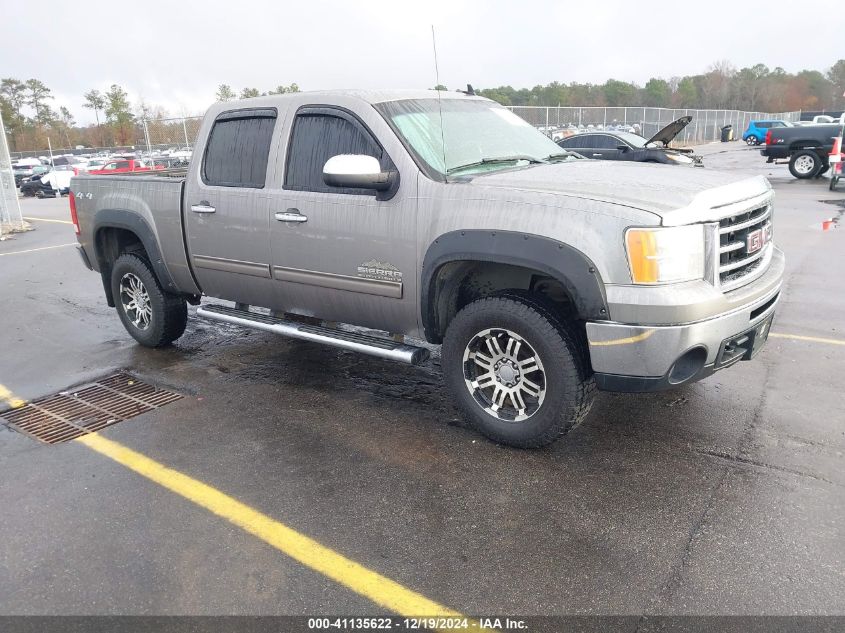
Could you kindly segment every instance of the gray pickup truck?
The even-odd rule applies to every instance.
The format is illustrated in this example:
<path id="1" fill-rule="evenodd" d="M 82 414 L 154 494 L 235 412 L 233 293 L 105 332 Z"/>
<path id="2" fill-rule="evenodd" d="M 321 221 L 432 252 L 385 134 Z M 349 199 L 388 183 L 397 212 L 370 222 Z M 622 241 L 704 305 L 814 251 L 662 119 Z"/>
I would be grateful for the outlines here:
<path id="1" fill-rule="evenodd" d="M 152 347 L 170 344 L 186 329 L 187 303 L 199 304 L 204 294 L 234 303 L 206 302 L 196 315 L 413 364 L 425 361 L 429 350 L 414 339 L 440 344 L 445 381 L 454 399 L 479 431 L 499 443 L 534 448 L 551 442 L 583 421 L 597 389 L 638 393 L 693 382 L 754 355 L 765 342 L 781 289 L 785 258 L 772 242 L 773 194 L 767 180 L 705 170 L 679 170 L 669 166 L 587 160 L 567 152 L 505 108 L 477 96 L 426 91 L 330 91 L 265 97 L 213 105 L 204 118 L 190 167 L 181 175 L 78 176 L 72 180 L 71 209 L 84 265 L 101 273 L 106 298 L 137 342 Z"/>

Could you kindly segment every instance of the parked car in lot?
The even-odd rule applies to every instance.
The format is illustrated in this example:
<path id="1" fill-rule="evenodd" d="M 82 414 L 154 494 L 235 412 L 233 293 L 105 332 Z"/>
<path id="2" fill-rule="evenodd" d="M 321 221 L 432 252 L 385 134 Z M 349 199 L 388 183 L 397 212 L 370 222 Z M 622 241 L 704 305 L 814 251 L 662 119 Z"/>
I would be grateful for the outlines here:
<path id="1" fill-rule="evenodd" d="M 163 169 L 163 166 L 155 166 L 151 167 L 136 159 L 118 159 L 109 161 L 99 169 L 89 169 L 88 173 L 94 175 L 115 174 L 141 172 L 146 172 Z"/>
<path id="2" fill-rule="evenodd" d="M 692 116 L 685 116 L 665 127 L 649 139 L 629 132 L 605 130 L 599 131 L 590 131 L 558 140 L 557 144 L 562 148 L 581 154 L 586 157 L 602 160 L 614 160 L 659 163 L 690 166 L 701 165 L 701 158 L 688 149 L 673 149 L 668 146 L 677 135 L 692 120 Z"/>
<path id="3" fill-rule="evenodd" d="M 34 176 L 39 176 L 49 171 L 50 167 L 38 164 L 40 165 L 28 166 L 19 166 L 13 168 L 13 174 L 16 186 L 20 187 L 22 182 L 30 179 Z"/>
<path id="4" fill-rule="evenodd" d="M 73 165 L 57 165 L 45 173 L 39 176 L 34 176 L 21 184 L 21 194 L 26 197 L 36 197 L 41 198 L 67 194 L 69 190 L 71 178 L 80 172 Z"/>
<path id="5" fill-rule="evenodd" d="M 760 153 L 767 158 L 767 162 L 788 161 L 790 173 L 796 178 L 805 179 L 820 176 L 829 169 L 829 155 L 833 147 L 835 138 L 841 135 L 842 124 L 829 124 L 778 128 L 769 129 L 765 137 L 765 146 Z"/>
<path id="6" fill-rule="evenodd" d="M 831 124 L 841 124 L 845 123 L 845 113 L 838 116 L 824 115 L 815 115 L 812 119 L 804 121 L 804 120 L 794 122 L 794 126 L 809 126 Z"/>
<path id="7" fill-rule="evenodd" d="M 88 163 L 84 160 L 74 156 L 54 156 L 51 160 L 52 165 L 57 166 L 70 166 L 78 168 L 82 168 Z"/>
<path id="8" fill-rule="evenodd" d="M 107 158 L 99 158 L 95 157 L 88 160 L 87 167 L 87 171 L 98 170 L 102 169 L 105 165 L 109 162 Z"/>
<path id="9" fill-rule="evenodd" d="M 790 122 L 782 120 L 758 120 L 754 121 L 750 121 L 748 127 L 742 135 L 742 140 L 749 145 L 755 145 L 764 143 L 766 133 L 770 129 L 784 127 L 793 127 Z"/>
<path id="10" fill-rule="evenodd" d="M 170 169 L 183 168 L 188 166 L 189 160 L 185 158 L 176 156 L 157 156 L 144 160 L 146 165 L 152 164 L 154 167 L 162 169 Z"/>
<path id="11" fill-rule="evenodd" d="M 439 345 L 446 386 L 473 426 L 495 441 L 524 448 L 545 445 L 576 426 L 589 411 L 596 388 L 614 391 L 655 391 L 694 381 L 753 357 L 764 346 L 779 298 L 785 258 L 772 242 L 772 189 L 762 176 L 577 159 L 509 110 L 480 96 L 416 91 L 333 91 L 279 95 L 212 105 L 201 124 L 195 156 L 185 177 L 146 175 L 79 176 L 72 179 L 71 212 L 83 264 L 101 274 L 107 303 L 115 308 L 126 329 L 142 346 L 167 346 L 186 330 L 187 302 L 199 304 L 204 294 L 236 303 L 201 305 L 198 316 L 413 364 L 424 361 L 429 349 L 404 337 L 420 338 Z M 353 325 L 385 332 L 381 337 L 364 333 Z"/>

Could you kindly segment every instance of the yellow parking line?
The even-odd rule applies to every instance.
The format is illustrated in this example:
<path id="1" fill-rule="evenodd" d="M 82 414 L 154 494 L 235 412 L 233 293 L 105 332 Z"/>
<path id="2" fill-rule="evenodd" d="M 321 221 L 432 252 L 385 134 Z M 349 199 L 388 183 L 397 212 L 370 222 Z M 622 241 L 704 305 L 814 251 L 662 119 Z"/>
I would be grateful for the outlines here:
<path id="1" fill-rule="evenodd" d="M 838 345 L 845 346 L 845 340 L 816 337 L 799 335 L 778 333 L 773 332 L 769 334 L 770 337 L 796 340 L 820 343 L 825 344 Z"/>
<path id="2" fill-rule="evenodd" d="M 31 217 L 23 216 L 23 219 L 30 221 L 35 221 L 56 223 L 67 224 L 73 224 L 73 222 L 67 220 L 51 219 L 45 218 Z"/>
<path id="3" fill-rule="evenodd" d="M 76 245 L 75 241 L 74 243 L 70 243 L 57 245 L 25 250 L 8 252 L 9 253 L 0 253 L 0 256 L 5 256 L 18 254 L 22 254 L 41 251 L 58 248 L 72 246 Z"/>
<path id="4" fill-rule="evenodd" d="M 24 405 L 25 401 L 15 396 L 8 388 L 1 384 L 0 385 L 0 402 L 4 402 L 13 408 L 18 408 Z"/>
<path id="5" fill-rule="evenodd" d="M 390 611 L 405 616 L 465 617 L 367 568 L 239 501 L 212 487 L 155 461 L 114 441 L 95 434 L 88 434 L 75 440 L 165 488 L 225 519 L 309 568 L 322 574 Z"/>

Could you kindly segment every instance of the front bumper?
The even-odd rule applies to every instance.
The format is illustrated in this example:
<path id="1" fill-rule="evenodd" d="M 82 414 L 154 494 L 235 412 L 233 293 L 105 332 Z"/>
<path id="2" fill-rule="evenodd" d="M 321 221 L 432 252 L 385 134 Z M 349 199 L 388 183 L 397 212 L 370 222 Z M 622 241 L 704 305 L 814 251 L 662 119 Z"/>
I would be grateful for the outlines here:
<path id="1" fill-rule="evenodd" d="M 599 388 L 604 390 L 633 392 L 656 391 L 705 378 L 716 371 L 753 357 L 765 343 L 780 295 L 780 282 L 775 287 L 742 307 L 704 320 L 676 325 L 636 325 L 605 322 L 588 322 L 586 326 L 592 365 Z"/>

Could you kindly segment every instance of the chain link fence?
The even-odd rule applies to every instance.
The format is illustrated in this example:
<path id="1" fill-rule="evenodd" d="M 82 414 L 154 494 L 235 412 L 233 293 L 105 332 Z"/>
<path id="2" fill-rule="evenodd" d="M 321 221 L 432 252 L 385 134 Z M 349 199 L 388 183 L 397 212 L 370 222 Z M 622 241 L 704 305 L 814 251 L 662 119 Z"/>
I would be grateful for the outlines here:
<path id="1" fill-rule="evenodd" d="M 630 127 L 646 138 L 650 138 L 662 128 L 683 116 L 692 116 L 692 121 L 675 140 L 676 144 L 691 145 L 721 140 L 721 127 L 728 125 L 733 126 L 734 138 L 739 138 L 751 120 L 779 119 L 789 121 L 800 121 L 800 111 L 775 113 L 749 112 L 735 110 L 679 109 L 644 107 L 631 107 L 509 106 L 512 111 L 531 124 L 550 135 L 556 130 L 616 129 Z"/>
<path id="2" fill-rule="evenodd" d="M 178 118 L 141 120 L 141 127 L 144 135 L 142 140 L 139 140 L 138 145 L 149 151 L 183 150 L 192 151 L 194 144 L 199 133 L 202 117 L 186 117 Z"/>
<path id="3" fill-rule="evenodd" d="M 7 232 L 23 228 L 23 221 L 13 174 L 6 132 L 3 122 L 2 115 L 0 115 L 0 236 Z"/>
<path id="4" fill-rule="evenodd" d="M 550 136 L 559 130 L 615 129 L 630 128 L 648 139 L 663 127 L 683 116 L 689 115 L 693 117 L 692 121 L 675 140 L 678 145 L 693 145 L 720 140 L 721 127 L 732 124 L 735 138 L 739 138 L 751 120 L 770 119 L 800 121 L 800 112 L 767 113 L 731 110 L 679 109 L 640 107 L 508 106 L 513 112 Z M 130 145 L 76 149 L 53 149 L 53 154 L 133 153 L 138 152 L 146 156 L 178 153 L 188 155 L 193 149 L 202 121 L 201 116 L 159 119 L 137 119 Z M 14 153 L 15 158 L 47 155 L 47 150 Z"/>

